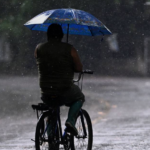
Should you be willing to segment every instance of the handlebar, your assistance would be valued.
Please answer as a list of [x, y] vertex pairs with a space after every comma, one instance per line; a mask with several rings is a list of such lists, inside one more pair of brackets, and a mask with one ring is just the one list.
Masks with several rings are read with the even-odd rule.
[[73, 80], [73, 82], [79, 82], [83, 74], [91, 74], [95, 73], [91, 70], [85, 69], [87, 70], [83, 70], [82, 72], [79, 72], [78, 79], [77, 80]]
[[84, 74], [82, 73], [91, 74], [95, 73], [91, 70], [86, 69], [87, 70], [84, 70], [80, 73]]

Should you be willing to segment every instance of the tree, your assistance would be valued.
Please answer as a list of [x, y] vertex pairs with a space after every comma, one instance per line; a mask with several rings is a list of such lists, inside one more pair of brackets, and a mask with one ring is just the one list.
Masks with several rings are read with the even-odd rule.
[[[107, 26], [108, 26], [113, 33], [118, 33], [120, 49], [119, 57], [125, 57], [134, 56], [136, 49], [136, 55], [141, 56], [141, 51], [142, 43], [138, 41], [140, 40], [145, 30], [143, 26], [144, 22], [144, 6], [145, 0], [110, 0], [100, 0], [102, 1], [96, 0], [93, 1], [87, 0], [82, 1], [80, 0], [73, 1], [75, 0], [50, 0], [52, 1], [47, 0], [43, 1], [39, 0], [26, 0], [22, 1], [14, 0], [4, 1], [0, 0], [1, 2], [0, 10], [1, 16], [0, 23], [0, 33], [8, 39], [11, 45], [12, 49], [14, 69], [15, 71], [19, 66], [22, 68], [27, 68], [32, 69], [35, 63], [33, 57], [33, 52], [35, 47], [37, 43], [43, 40], [43, 34], [39, 32], [32, 32], [23, 26], [24, 23], [32, 18], [38, 14], [44, 11], [52, 9], [65, 8], [69, 8], [69, 7], [86, 11], [92, 14], [102, 21]], [[92, 37], [88, 38], [83, 36], [73, 38], [70, 36], [69, 40], [79, 49], [81, 49], [81, 53], [85, 48], [87, 53], [83, 57], [87, 60], [88, 55], [95, 58], [95, 59], [99, 59], [103, 52], [108, 53], [105, 43], [102, 50], [100, 43], [100, 37]], [[93, 49], [95, 53], [91, 53], [91, 49]], [[80, 40], [77, 39], [80, 38]]]

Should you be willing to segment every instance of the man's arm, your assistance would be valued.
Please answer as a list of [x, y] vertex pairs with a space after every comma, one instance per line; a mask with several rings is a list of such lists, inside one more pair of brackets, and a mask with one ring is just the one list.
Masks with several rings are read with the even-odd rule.
[[75, 48], [72, 47], [71, 52], [71, 56], [73, 57], [74, 67], [74, 71], [77, 72], [81, 72], [83, 68], [83, 66], [81, 62], [78, 54]]

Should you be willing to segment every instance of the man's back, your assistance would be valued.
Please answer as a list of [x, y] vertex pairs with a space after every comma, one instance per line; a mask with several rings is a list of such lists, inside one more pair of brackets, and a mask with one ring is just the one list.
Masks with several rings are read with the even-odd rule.
[[42, 93], [48, 94], [52, 94], [57, 95], [64, 91], [66, 89], [70, 87], [71, 87], [73, 78], [74, 71], [73, 60], [71, 53], [72, 46], [69, 44], [61, 42], [55, 39], [52, 39], [45, 43], [39, 44], [37, 48], [37, 62], [40, 80], [40, 86], [42, 90]]

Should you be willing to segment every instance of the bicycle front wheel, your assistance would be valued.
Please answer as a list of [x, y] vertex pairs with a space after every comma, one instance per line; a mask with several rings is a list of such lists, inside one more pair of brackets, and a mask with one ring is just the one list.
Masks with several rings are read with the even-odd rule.
[[[35, 146], [36, 150], [59, 150], [59, 145], [57, 141], [59, 140], [59, 131], [57, 123], [56, 125], [53, 129], [53, 127], [50, 128], [49, 119], [50, 121], [49, 115], [50, 114], [46, 113], [44, 114], [43, 114], [37, 124], [35, 135]], [[51, 131], [51, 135], [49, 135], [50, 133]]]
[[74, 135], [73, 140], [71, 146], [71, 150], [92, 150], [93, 138], [93, 132], [91, 120], [89, 115], [86, 111], [82, 109], [76, 121], [76, 127], [78, 131], [78, 135], [75, 137]]

